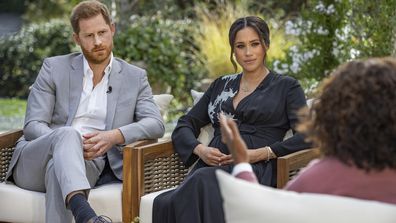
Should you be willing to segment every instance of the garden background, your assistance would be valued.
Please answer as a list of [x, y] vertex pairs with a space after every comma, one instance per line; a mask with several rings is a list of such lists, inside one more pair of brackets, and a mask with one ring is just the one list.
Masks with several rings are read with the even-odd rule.
[[[189, 93], [191, 89], [204, 90], [208, 82], [221, 75], [233, 73], [233, 68], [229, 60], [228, 30], [232, 22], [237, 18], [249, 15], [258, 15], [268, 22], [271, 30], [271, 44], [267, 63], [269, 67], [277, 72], [295, 77], [300, 81], [308, 97], [312, 97], [319, 82], [328, 75], [338, 65], [349, 60], [377, 56], [396, 56], [396, 0], [229, 0], [103, 0], [108, 6], [116, 22], [117, 32], [114, 41], [115, 46], [114, 55], [147, 69], [154, 94], [169, 93], [175, 96], [166, 121], [173, 125], [175, 121], [191, 105], [192, 100]], [[72, 8], [79, 0], [0, 0], [0, 14], [9, 13], [17, 14], [22, 20], [21, 28], [16, 31], [0, 36], [0, 131], [22, 127], [29, 87], [34, 81], [45, 57], [79, 51], [78, 47], [72, 42], [70, 25], [68, 19]]]

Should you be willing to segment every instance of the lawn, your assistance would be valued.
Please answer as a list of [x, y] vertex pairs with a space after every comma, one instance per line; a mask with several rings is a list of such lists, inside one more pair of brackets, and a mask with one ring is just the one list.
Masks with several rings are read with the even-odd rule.
[[21, 128], [23, 127], [23, 121], [25, 113], [26, 107], [26, 100], [16, 99], [0, 99], [0, 132], [1, 132], [12, 129]]

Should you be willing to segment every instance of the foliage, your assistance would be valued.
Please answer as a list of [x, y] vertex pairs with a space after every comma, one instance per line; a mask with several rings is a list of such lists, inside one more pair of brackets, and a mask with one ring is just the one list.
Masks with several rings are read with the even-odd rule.
[[395, 55], [396, 28], [396, 0], [374, 0], [370, 1], [360, 0], [354, 0], [351, 4], [350, 10], [347, 15], [349, 20], [351, 21], [351, 37], [352, 49], [356, 54], [352, 56], [361, 57], [367, 57], [380, 56]]
[[[115, 55], [133, 63], [140, 60], [147, 68], [150, 83], [156, 93], [172, 93], [176, 98], [175, 103], [181, 103], [190, 100], [188, 93], [190, 89], [195, 88], [196, 80], [200, 80], [206, 72], [198, 49], [193, 42], [194, 24], [189, 20], [182, 20], [176, 21], [164, 19], [159, 15], [149, 17], [135, 17], [132, 24], [124, 31], [115, 35]], [[71, 28], [67, 21], [54, 20], [47, 23], [33, 24], [25, 27], [15, 35], [0, 39], [0, 78], [0, 97], [26, 97], [28, 93], [28, 87], [33, 83], [45, 57], [70, 53], [78, 49], [71, 40]]]
[[0, 132], [5, 131], [12, 129], [19, 129], [23, 127], [24, 113], [25, 115], [26, 105], [26, 101], [24, 100], [17, 99], [13, 98], [15, 99], [0, 99]]
[[[198, 18], [200, 31], [201, 34], [195, 36], [195, 41], [199, 44], [206, 59], [205, 65], [209, 71], [209, 77], [214, 78], [220, 75], [234, 72], [234, 69], [229, 59], [230, 55], [230, 48], [228, 40], [228, 34], [231, 24], [238, 18], [250, 15], [255, 15], [263, 17], [257, 12], [248, 9], [248, 6], [252, 4], [251, 1], [243, 0], [238, 3], [232, 4], [230, 3], [218, 4], [215, 10], [211, 10], [204, 4], [197, 5], [195, 8], [196, 14]], [[271, 67], [274, 60], [283, 58], [286, 56], [284, 52], [294, 41], [287, 41], [284, 37], [284, 30], [280, 29], [280, 24], [274, 19], [268, 19], [267, 22], [270, 27], [271, 32], [271, 44], [267, 59], [267, 64]]]
[[26, 7], [26, 11], [24, 15], [24, 20], [29, 23], [36, 22], [48, 21], [49, 19], [56, 18], [67, 18], [71, 11], [72, 7], [80, 2], [79, 0], [26, 0], [25, 3]]
[[115, 54], [133, 63], [133, 61], [142, 61], [145, 65], [149, 75], [149, 80], [153, 88], [154, 92], [159, 93], [167, 92], [173, 94], [177, 100], [183, 102], [191, 100], [188, 94], [190, 89], [195, 88], [196, 80], [200, 80], [206, 72], [199, 49], [194, 43], [193, 39], [194, 31], [197, 25], [188, 20], [171, 20], [163, 18], [160, 13], [150, 17], [143, 17], [135, 16], [132, 21], [129, 27], [119, 34], [115, 41]]
[[286, 31], [298, 40], [297, 44], [289, 49], [288, 54], [285, 60], [276, 61], [276, 68], [279, 72], [288, 73], [296, 77], [301, 81], [307, 83], [316, 83], [326, 76], [336, 67], [340, 64], [352, 59], [379, 56], [388, 56], [394, 53], [396, 18], [395, 16], [396, 0], [390, 0], [384, 1], [376, 0], [372, 1], [358, 0], [311, 0], [304, 7], [300, 18], [288, 22], [286, 26]]
[[43, 58], [47, 57], [71, 52], [74, 45], [70, 37], [71, 30], [65, 22], [60, 20], [54, 20], [47, 23], [35, 24], [23, 27], [21, 31], [14, 35], [6, 37], [0, 38], [0, 61], [3, 61], [0, 65], [0, 97], [26, 97], [29, 87], [34, 81], [42, 63]]
[[23, 117], [25, 113], [26, 107], [26, 100], [24, 100], [12, 98], [13, 99], [0, 99], [0, 116], [7, 117]]

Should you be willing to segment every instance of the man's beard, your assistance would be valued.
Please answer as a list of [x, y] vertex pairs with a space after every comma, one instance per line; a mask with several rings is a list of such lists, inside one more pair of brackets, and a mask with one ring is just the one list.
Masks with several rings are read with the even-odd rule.
[[[112, 44], [110, 47], [102, 46], [96, 47], [90, 51], [82, 47], [81, 48], [83, 53], [85, 57], [89, 63], [98, 64], [100, 64], [107, 60], [110, 56], [112, 47]], [[102, 49], [102, 51], [98, 52], [94, 52], [98, 50], [99, 50]]]

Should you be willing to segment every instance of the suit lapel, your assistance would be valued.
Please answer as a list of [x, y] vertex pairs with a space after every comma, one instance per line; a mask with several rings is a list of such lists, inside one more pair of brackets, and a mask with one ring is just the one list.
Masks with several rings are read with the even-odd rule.
[[69, 78], [70, 78], [69, 85], [69, 108], [68, 119], [66, 125], [70, 126], [75, 116], [80, 101], [81, 95], [81, 93], [83, 89], [83, 59], [82, 54], [72, 59], [72, 70], [70, 71]]
[[122, 80], [121, 65], [114, 57], [111, 72], [109, 76], [109, 80], [108, 84], [112, 89], [111, 93], [107, 93], [107, 106], [106, 125], [106, 130], [108, 130], [112, 129], [113, 122], [116, 108], [118, 99], [122, 85]]

